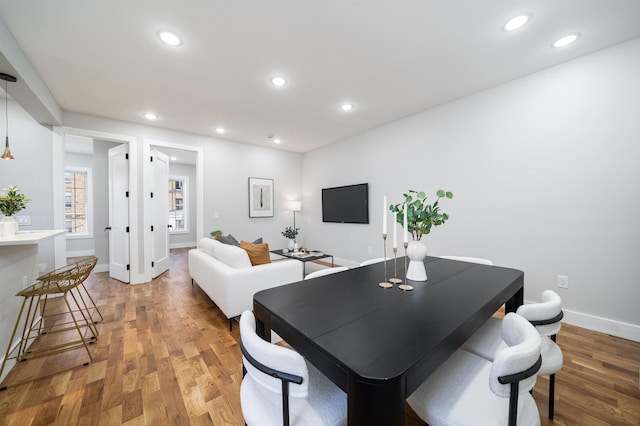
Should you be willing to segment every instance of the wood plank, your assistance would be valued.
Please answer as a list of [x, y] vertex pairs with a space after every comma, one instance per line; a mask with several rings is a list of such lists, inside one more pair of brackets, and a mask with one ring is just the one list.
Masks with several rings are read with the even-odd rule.
[[[0, 424], [8, 426], [46, 424], [147, 425], [167, 424], [184, 425], [243, 425], [239, 392], [242, 374], [238, 326], [229, 332], [227, 319], [197, 286], [192, 286], [187, 270], [187, 248], [171, 251], [171, 270], [149, 283], [133, 286], [109, 279], [106, 273], [92, 273], [86, 284], [104, 316], [104, 321], [98, 324], [99, 338], [91, 348], [95, 361], [86, 367], [76, 365], [87, 356], [80, 351], [60, 353], [63, 362], [75, 367], [56, 374], [48, 375], [59, 358], [49, 357], [18, 364], [10, 374], [15, 377], [41, 376], [24, 384], [11, 386], [0, 394]], [[564, 367], [556, 376], [556, 414], [553, 423], [546, 418], [548, 399], [548, 377], [539, 377], [533, 394], [541, 414], [541, 425], [640, 425], [640, 344], [564, 323], [557, 340], [564, 353]], [[425, 424], [407, 406], [407, 425]]]

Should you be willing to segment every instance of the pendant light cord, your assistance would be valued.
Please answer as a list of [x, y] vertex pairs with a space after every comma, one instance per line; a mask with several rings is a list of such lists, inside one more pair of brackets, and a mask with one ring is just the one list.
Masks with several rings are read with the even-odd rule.
[[8, 144], [8, 80], [5, 80], [5, 108], [6, 128], [6, 144]]

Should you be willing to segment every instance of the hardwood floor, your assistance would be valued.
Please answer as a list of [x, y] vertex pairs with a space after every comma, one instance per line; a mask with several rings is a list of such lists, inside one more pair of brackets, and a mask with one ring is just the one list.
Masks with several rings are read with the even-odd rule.
[[[0, 391], [0, 425], [159, 425], [243, 425], [238, 391], [242, 377], [238, 327], [229, 332], [227, 319], [197, 286], [191, 286], [186, 263], [187, 249], [172, 250], [170, 270], [150, 283], [131, 286], [109, 279], [105, 273], [92, 274], [86, 284], [104, 315], [104, 321], [98, 325], [99, 337], [92, 349], [94, 360], [87, 366], [81, 366], [88, 356], [81, 351], [66, 352], [60, 360], [49, 358], [24, 362], [17, 365], [4, 383], [10, 383], [15, 377], [29, 375], [42, 377]], [[564, 367], [556, 376], [556, 419], [552, 422], [547, 420], [548, 378], [538, 378], [534, 393], [540, 410], [542, 425], [640, 425], [640, 344], [565, 324], [557, 338], [564, 354]], [[424, 425], [408, 407], [408, 425]], [[64, 372], [53, 373], [58, 367], [70, 362], [80, 365]]]

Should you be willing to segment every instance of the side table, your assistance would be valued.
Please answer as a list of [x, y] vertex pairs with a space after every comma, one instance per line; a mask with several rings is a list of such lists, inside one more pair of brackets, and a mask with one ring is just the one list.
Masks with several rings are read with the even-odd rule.
[[287, 258], [294, 259], [303, 262], [303, 279], [306, 275], [306, 263], [310, 261], [314, 261], [326, 258], [331, 258], [331, 267], [334, 267], [334, 260], [333, 255], [321, 252], [316, 251], [296, 252], [292, 252], [284, 253], [282, 248], [277, 250], [271, 250], [270, 252], [277, 255]]

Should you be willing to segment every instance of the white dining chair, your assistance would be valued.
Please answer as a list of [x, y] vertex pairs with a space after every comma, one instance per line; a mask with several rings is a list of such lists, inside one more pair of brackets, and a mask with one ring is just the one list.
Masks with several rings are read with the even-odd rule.
[[502, 335], [506, 345], [491, 362], [477, 355], [459, 349], [407, 398], [407, 402], [417, 415], [430, 426], [494, 425], [501, 426], [540, 426], [540, 418], [535, 401], [529, 392], [535, 384], [536, 373], [541, 363], [541, 337], [532, 325], [522, 317], [514, 313], [508, 313], [502, 322]]
[[492, 261], [488, 259], [473, 257], [457, 256], [446, 255], [438, 257], [445, 259], [461, 261], [479, 264], [489, 265], [493, 265]]
[[384, 262], [385, 260], [389, 260], [392, 258], [386, 257], [388, 258], [380, 257], [378, 258], [374, 258], [366, 260], [360, 263], [360, 266], [365, 266], [377, 263]]
[[346, 425], [347, 417], [347, 395], [311, 365], [299, 354], [290, 348], [271, 344], [257, 335], [255, 317], [253, 313], [247, 310], [240, 317], [240, 343], [242, 354], [244, 375], [240, 389], [241, 412], [247, 425]]
[[[553, 420], [554, 416], [555, 382], [555, 375], [563, 366], [563, 355], [561, 349], [556, 342], [556, 336], [560, 329], [563, 316], [560, 296], [552, 290], [545, 290], [541, 296], [541, 302], [528, 304], [520, 306], [516, 312], [534, 325], [542, 338], [541, 342], [542, 365], [538, 373], [540, 375], [549, 375], [550, 382], [549, 387], [549, 403], [548, 418]], [[506, 346], [500, 337], [501, 322], [500, 318], [492, 317], [470, 338], [466, 341], [462, 348], [488, 360], [493, 360], [497, 352]]]
[[345, 271], [349, 269], [350, 268], [343, 266], [338, 267], [328, 268], [327, 268], [312, 272], [306, 275], [304, 278], [306, 280], [336, 273]]

